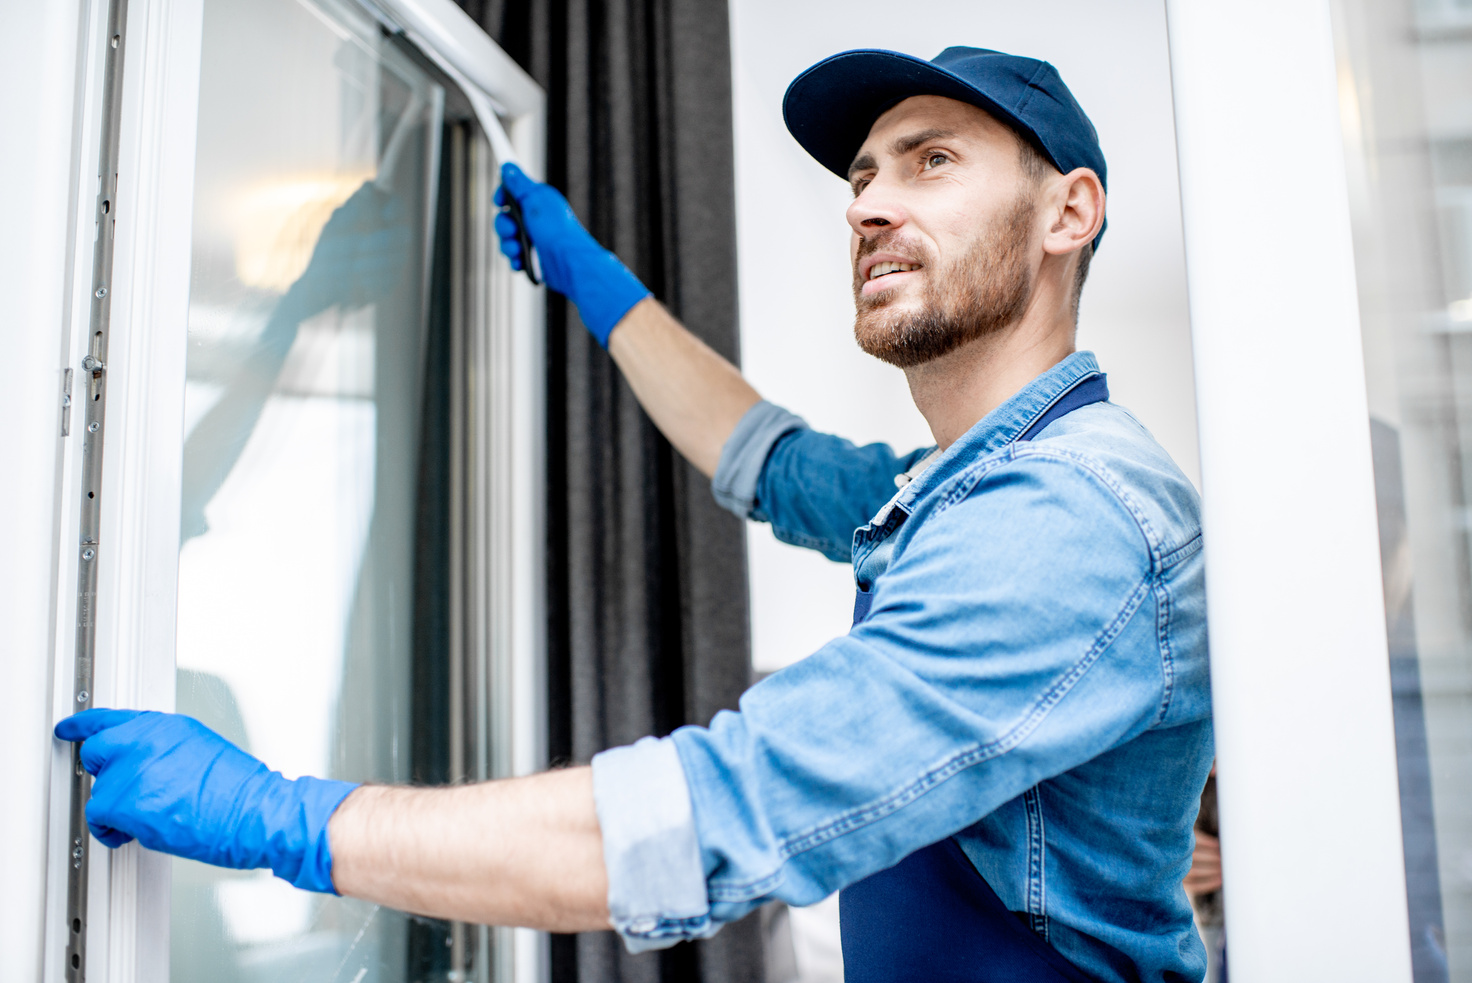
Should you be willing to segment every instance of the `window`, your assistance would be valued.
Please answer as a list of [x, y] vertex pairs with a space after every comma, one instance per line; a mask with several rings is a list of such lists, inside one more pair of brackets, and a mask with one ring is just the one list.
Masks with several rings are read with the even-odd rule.
[[[96, 627], [93, 702], [191, 712], [286, 774], [433, 784], [523, 773], [544, 766], [540, 297], [494, 253], [492, 193], [499, 163], [483, 126], [504, 126], [525, 167], [539, 172], [542, 99], [534, 84], [449, 0], [370, 4], [335, 0], [116, 0], [94, 5], [85, 43], [91, 80], [111, 49], [123, 61], [115, 100], [98, 84], [82, 99], [81, 175], [93, 165], [104, 113], [114, 112], [121, 145], [111, 182], [81, 179], [78, 201], [106, 190], [108, 219], [96, 227], [115, 236], [109, 323], [89, 323], [85, 301], [73, 327], [74, 360], [103, 344], [97, 386], [109, 413], [101, 479], [72, 447], [62, 495], [99, 502], [96, 605], [63, 612]], [[84, 905], [63, 887], [47, 906], [47, 961], [56, 970], [120, 980], [512, 980], [538, 977], [546, 940], [536, 933], [436, 923], [334, 897], [298, 892], [264, 872], [229, 872], [128, 848], [94, 851], [73, 868], [66, 802], [70, 761], [53, 763], [52, 884], [81, 869]], [[74, 654], [59, 646], [56, 676], [60, 703], [72, 703]], [[83, 205], [76, 253], [92, 256], [91, 215]], [[81, 297], [91, 295], [91, 264], [77, 263]], [[75, 536], [76, 515], [63, 515], [63, 541]]]
[[1370, 414], [1385, 595], [1414, 979], [1419, 983], [1472, 979], [1472, 806], [1465, 793], [1472, 779], [1472, 518], [1472, 168], [1472, 6], [1450, 0], [1386, 5], [1348, 0], [1336, 6], [1336, 38]]
[[[450, 774], [450, 730], [464, 734], [463, 679], [450, 684], [449, 309], [431, 303], [431, 277], [446, 278], [446, 241], [435, 236], [445, 89], [359, 9], [317, 0], [205, 0], [201, 65], [180, 526], [177, 705], [286, 774], [401, 783], [466, 777], [463, 751]], [[298, 891], [266, 871], [234, 872], [176, 859], [172, 895], [172, 980], [415, 979], [465, 960], [447, 929], [354, 901]]]

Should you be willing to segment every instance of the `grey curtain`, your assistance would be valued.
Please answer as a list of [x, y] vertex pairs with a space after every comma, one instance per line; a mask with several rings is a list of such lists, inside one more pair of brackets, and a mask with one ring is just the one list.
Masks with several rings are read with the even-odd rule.
[[[550, 743], [554, 760], [584, 762], [600, 750], [710, 719], [721, 708], [732, 708], [751, 679], [743, 526], [714, 504], [707, 480], [677, 456], [648, 420], [605, 352], [587, 334], [570, 305], [549, 297]], [[617, 254], [693, 332], [734, 362], [738, 350], [728, 14], [725, 0], [461, 0], [462, 4], [549, 94], [549, 180], [566, 194], [588, 229]], [[611, 932], [554, 939], [553, 980], [592, 983], [761, 981], [764, 974], [759, 918], [729, 926], [710, 940], [631, 958]]]

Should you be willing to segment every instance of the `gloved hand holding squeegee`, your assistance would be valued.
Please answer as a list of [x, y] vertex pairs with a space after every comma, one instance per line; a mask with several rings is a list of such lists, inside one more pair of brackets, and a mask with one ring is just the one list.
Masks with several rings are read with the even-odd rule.
[[514, 162], [501, 166], [503, 183], [495, 192], [495, 203], [504, 206], [513, 201], [518, 204], [523, 228], [508, 210], [498, 215], [495, 223], [501, 249], [518, 271], [528, 262], [519, 232], [524, 232], [537, 252], [546, 286], [564, 295], [576, 305], [585, 325], [604, 348], [614, 327], [633, 306], [651, 294], [647, 287], [611, 252], [598, 243], [579, 222], [565, 198], [555, 188], [528, 177]]
[[501, 248], [516, 271], [525, 271], [533, 285], [540, 282], [535, 274], [538, 259], [546, 285], [570, 299], [593, 335], [605, 349], [612, 329], [632, 307], [651, 293], [625, 265], [582, 227], [565, 198], [551, 186], [532, 179], [518, 166], [515, 148], [490, 97], [411, 31], [409, 35], [468, 96], [495, 158], [501, 162], [502, 184], [495, 193], [494, 202], [503, 209], [495, 224]]

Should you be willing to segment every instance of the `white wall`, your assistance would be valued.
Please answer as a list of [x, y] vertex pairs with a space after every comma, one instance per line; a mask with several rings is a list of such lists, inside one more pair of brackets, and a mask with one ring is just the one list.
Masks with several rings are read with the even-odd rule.
[[[808, 157], [785, 130], [780, 98], [791, 79], [813, 63], [842, 49], [886, 47], [930, 58], [952, 43], [997, 49], [1051, 60], [1094, 121], [1109, 163], [1108, 229], [1083, 296], [1078, 344], [1097, 353], [1110, 381], [1113, 400], [1135, 411], [1193, 480], [1198, 479], [1196, 427], [1164, 7], [1150, 0], [1039, 0], [1026, 4], [988, 0], [937, 0], [919, 7], [865, 0], [731, 0], [737, 169], [738, 233], [744, 372], [765, 396], [804, 416], [813, 426], [862, 442], [883, 441], [906, 450], [933, 442], [897, 370], [862, 354], [852, 341], [852, 304], [844, 211], [850, 199], [848, 186]], [[780, 544], [763, 528], [750, 528], [753, 654], [758, 670], [776, 669], [812, 652], [849, 627], [852, 603], [851, 571], [810, 552]]]

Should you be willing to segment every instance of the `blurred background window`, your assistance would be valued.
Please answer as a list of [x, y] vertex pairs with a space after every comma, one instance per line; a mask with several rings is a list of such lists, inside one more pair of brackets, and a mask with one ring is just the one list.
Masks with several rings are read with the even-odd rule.
[[[1375, 464], [1414, 972], [1416, 983], [1472, 980], [1472, 509], [1472, 215], [1472, 3], [1467, 0], [1335, 0], [1335, 38]], [[1293, 161], [1284, 161], [1284, 180], [1294, 180]], [[1312, 230], [1304, 230], [1304, 248], [1313, 249]]]

